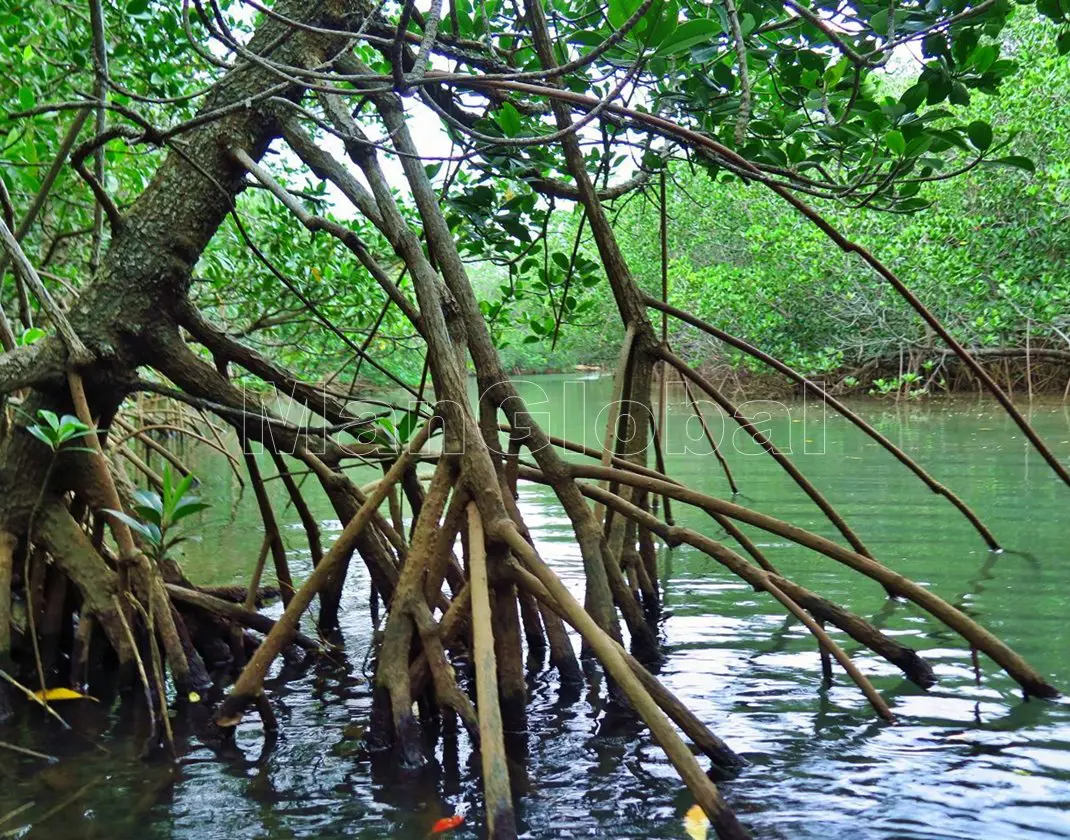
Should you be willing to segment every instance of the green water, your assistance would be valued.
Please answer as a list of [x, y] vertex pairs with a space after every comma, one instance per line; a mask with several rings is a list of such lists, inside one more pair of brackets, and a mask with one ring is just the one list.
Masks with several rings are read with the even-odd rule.
[[[908, 604], [889, 602], [880, 586], [824, 558], [753, 531], [755, 540], [784, 573], [875, 622], [931, 660], [940, 682], [926, 693], [904, 680], [892, 666], [861, 650], [854, 658], [892, 705], [898, 725], [878, 724], [864, 700], [840, 673], [830, 690], [821, 688], [819, 660], [810, 636], [770, 598], [752, 591], [708, 558], [687, 548], [661, 554], [666, 613], [660, 628], [667, 658], [660, 678], [750, 763], [739, 777], [721, 788], [754, 836], [770, 838], [1070, 838], [1070, 704], [1021, 700], [1014, 683], [985, 659], [979, 687], [964, 643]], [[481, 836], [478, 763], [464, 735], [438, 743], [435, 760], [422, 772], [402, 775], [389, 758], [366, 755], [344, 730], [366, 720], [371, 698], [362, 668], [370, 637], [366, 572], [354, 563], [344, 617], [345, 656], [304, 670], [291, 665], [268, 684], [283, 732], [275, 743], [266, 745], [255, 719], [241, 725], [235, 748], [202, 742], [189, 722], [176, 721], [181, 755], [176, 768], [138, 762], [132, 724], [105, 707], [72, 711], [73, 723], [110, 752], [88, 746], [88, 737], [31, 734], [26, 721], [0, 737], [60, 756], [53, 766], [5, 753], [0, 769], [0, 817], [28, 801], [34, 805], [0, 826], [30, 837], [321, 838], [425, 838], [433, 819], [467, 808], [468, 823], [450, 836], [465, 840]], [[842, 511], [877, 557], [963, 609], [1005, 639], [1060, 688], [1070, 688], [1070, 518], [1070, 489], [1061, 486], [998, 408], [987, 402], [961, 400], [923, 404], [858, 403], [857, 410], [972, 504], [1008, 549], [993, 555], [964, 520], [861, 433], [820, 406], [753, 404], [750, 415], [768, 414], [763, 427]], [[565, 691], [546, 670], [531, 670], [530, 730], [514, 746], [527, 752], [528, 779], [517, 779], [521, 826], [527, 838], [684, 838], [680, 817], [692, 802], [660, 751], [643, 730], [606, 725], [599, 686]], [[205, 583], [246, 582], [262, 538], [251, 492], [243, 495], [219, 459], [199, 459], [205, 495], [216, 502], [182, 561], [190, 578]], [[837, 535], [780, 469], [726, 425], [723, 443], [747, 504], [833, 537]], [[550, 433], [598, 444], [603, 430], [598, 413], [611, 393], [608, 381], [535, 376], [519, 387]], [[575, 592], [583, 589], [579, 552], [565, 519], [545, 488], [522, 486], [521, 507], [542, 553]], [[727, 483], [683, 405], [672, 404], [668, 422], [668, 469], [675, 479], [727, 498]], [[1070, 412], [1065, 406], [1036, 404], [1030, 419], [1062, 459], [1070, 458]], [[285, 531], [295, 575], [309, 568], [299, 524], [290, 510]], [[705, 516], [677, 505], [676, 521], [717, 537], [719, 531]], [[338, 531], [327, 503], [311, 494], [327, 541]], [[278, 510], [286, 503], [272, 482]]]

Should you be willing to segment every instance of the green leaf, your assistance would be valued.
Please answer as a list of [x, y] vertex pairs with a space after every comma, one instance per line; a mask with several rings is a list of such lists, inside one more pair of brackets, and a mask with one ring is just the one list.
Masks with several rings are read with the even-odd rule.
[[40, 409], [38, 412], [38, 416], [46, 422], [53, 431], [58, 431], [60, 423], [58, 416], [52, 411], [45, 409]]
[[163, 518], [163, 504], [161, 499], [156, 493], [142, 489], [134, 490], [134, 509], [142, 518], [157, 525], [161, 525]]
[[784, 122], [783, 132], [786, 136], [792, 134], [806, 122], [806, 114], [795, 113], [787, 117]]
[[936, 57], [947, 53], [948, 47], [946, 37], [942, 34], [938, 33], [927, 36], [924, 40], [923, 45], [924, 54], [931, 57]]
[[375, 421], [378, 426], [385, 431], [392, 437], [394, 437], [396, 433], [396, 428], [392, 420], [387, 417], [380, 417]]
[[609, 33], [603, 30], [580, 31], [579, 29], [568, 36], [569, 43], [590, 47], [596, 47], [602, 44], [607, 38]]
[[60, 439], [64, 441], [84, 436], [91, 431], [87, 425], [82, 422], [75, 416], [69, 415], [63, 415], [60, 419], [59, 431]]
[[678, 25], [679, 9], [677, 0], [669, 0], [662, 2], [655, 0], [645, 17], [653, 20], [653, 26], [643, 39], [651, 49], [658, 49], [675, 31]]
[[910, 141], [907, 145], [905, 156], [913, 158], [919, 157], [926, 152], [930, 148], [934, 141], [934, 136], [923, 134]]
[[1060, 6], [1059, 0], [1037, 0], [1037, 11], [1042, 15], [1049, 18], [1054, 21], [1063, 22], [1064, 18], [1063, 12]]
[[848, 58], [844, 57], [838, 61], [830, 65], [826, 70], [824, 76], [825, 84], [827, 90], [832, 90], [839, 84], [850, 64]]
[[498, 123], [506, 137], [514, 137], [519, 133], [521, 126], [521, 120], [520, 115], [516, 108], [508, 101], [503, 103], [498, 111], [497, 118]]
[[928, 89], [926, 100], [928, 105], [934, 105], [939, 103], [948, 98], [953, 90], [952, 84], [950, 78], [943, 73], [935, 73], [930, 76], [927, 81]]
[[974, 147], [983, 152], [988, 149], [992, 142], [993, 136], [993, 132], [991, 127], [988, 123], [979, 120], [970, 123], [967, 129], [967, 135]]
[[166, 510], [168, 500], [173, 497], [173, 475], [171, 467], [169, 463], [165, 463], [162, 474], [162, 497], [164, 501], [164, 506]]
[[897, 130], [893, 130], [886, 133], [884, 140], [887, 148], [897, 155], [903, 155], [906, 148], [906, 143], [903, 133]]
[[682, 53], [699, 44], [707, 42], [722, 31], [719, 23], [709, 18], [702, 18], [682, 23], [670, 37], [666, 39], [657, 51], [656, 55], [676, 55]]
[[989, 165], [995, 165], [1006, 166], [1023, 170], [1032, 173], [1036, 171], [1035, 163], [1028, 157], [1017, 155], [1003, 157], [988, 160], [984, 162]]
[[33, 344], [47, 335], [46, 331], [38, 327], [31, 327], [24, 331], [18, 341], [20, 346], [25, 346]]
[[931, 202], [925, 200], [920, 198], [910, 198], [899, 202], [895, 205], [896, 209], [902, 212], [914, 212], [918, 210], [924, 209], [930, 206]]
[[609, 0], [607, 15], [609, 21], [615, 29], [621, 28], [638, 8], [641, 4], [641, 0]]
[[1060, 55], [1065, 55], [1070, 53], [1070, 28], [1061, 32], [1058, 36], [1056, 40], [1057, 49]]
[[147, 11], [149, 7], [149, 0], [130, 0], [126, 8], [127, 13], [131, 15], [139, 15]]
[[27, 431], [51, 449], [55, 450], [56, 443], [41, 426], [34, 424], [36, 425], [26, 426]]
[[170, 500], [172, 509], [187, 496], [195, 481], [195, 477], [191, 472], [180, 480], [178, 485], [174, 487]]
[[151, 507], [135, 504], [133, 507], [134, 512], [144, 520], [159, 527], [161, 523], [159, 512]]
[[397, 435], [399, 442], [403, 444], [408, 442], [413, 432], [417, 427], [420, 421], [420, 415], [415, 411], [408, 411], [397, 425]]
[[170, 518], [171, 524], [175, 524], [183, 519], [207, 509], [211, 507], [210, 503], [201, 501], [198, 497], [188, 497], [180, 502], [172, 512]]
[[910, 88], [900, 97], [900, 101], [909, 112], [916, 112], [918, 108], [927, 97], [929, 90], [929, 85], [925, 82], [920, 82]]
[[161, 542], [159, 530], [136, 519], [123, 512], [105, 508], [105, 512], [122, 522], [142, 536], [154, 546], [159, 546]]
[[36, 100], [33, 90], [27, 86], [21, 86], [18, 91], [18, 96], [19, 106], [21, 110], [25, 111], [34, 107]]
[[955, 82], [952, 86], [948, 97], [950, 102], [956, 105], [965, 106], [970, 104], [970, 95], [968, 89], [961, 82]]
[[993, 44], [987, 44], [978, 48], [974, 53], [972, 60], [975, 72], [982, 74], [986, 72], [993, 64], [998, 56], [999, 50], [997, 46]]

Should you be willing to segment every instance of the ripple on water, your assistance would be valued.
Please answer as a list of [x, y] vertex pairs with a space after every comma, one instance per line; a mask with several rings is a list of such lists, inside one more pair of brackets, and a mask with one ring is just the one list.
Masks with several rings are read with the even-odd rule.
[[[660, 555], [667, 612], [659, 625], [667, 656], [659, 672], [664, 683], [750, 763], [738, 779], [720, 784], [729, 801], [758, 838], [893, 840], [1046, 840], [1070, 836], [1070, 702], [1022, 702], [1017, 687], [982, 656], [982, 686], [977, 687], [968, 647], [912, 605], [888, 601], [880, 586], [778, 538], [747, 531], [786, 575], [879, 624], [888, 634], [928, 656], [941, 682], [927, 694], [904, 680], [895, 668], [831, 631], [893, 706], [899, 725], [877, 724], [866, 702], [838, 668], [833, 686], [824, 689], [814, 641], [775, 602], [745, 586], [708, 558], [682, 548]], [[268, 749], [255, 720], [243, 724], [230, 755], [190, 742], [174, 787], [160, 786], [155, 770], [133, 760], [137, 745], [121, 732], [110, 737], [111, 758], [57, 736], [27, 744], [61, 756], [66, 777], [19, 758], [0, 767], [0, 815], [29, 800], [42, 813], [94, 778], [108, 780], [87, 791], [77, 805], [40, 827], [53, 838], [338, 838], [426, 840], [433, 819], [465, 809], [469, 819], [450, 840], [476, 840], [483, 830], [477, 755], [463, 734], [440, 741], [433, 763], [420, 772], [402, 773], [391, 760], [368, 755], [342, 730], [367, 721], [371, 692], [361, 673], [371, 628], [366, 573], [355, 563], [347, 585], [342, 627], [346, 645], [342, 668], [325, 664], [271, 690], [283, 733]], [[1003, 443], [998, 418], [986, 408], [911, 407], [908, 419], [868, 403], [861, 411], [968, 500], [1011, 550], [997, 556], [986, 551], [974, 533], [897, 465], [834, 415], [826, 418], [828, 456], [795, 453], [797, 462], [842, 510], [877, 556], [983, 622], [1064, 688], [1070, 684], [1070, 547], [1065, 538], [1066, 494], [1022, 447]], [[646, 730], [605, 714], [605, 685], [563, 688], [549, 671], [531, 673], [529, 731], [512, 745], [527, 754], [527, 772], [515, 778], [523, 836], [528, 840], [684, 838], [680, 817], [693, 802]], [[222, 515], [188, 551], [185, 569], [198, 582], [244, 582], [262, 537], [252, 499], [243, 499], [232, 522]], [[565, 517], [547, 489], [523, 485], [519, 504], [542, 554], [578, 598], [583, 597], [582, 557]], [[747, 496], [736, 501], [838, 538], [803, 495], [770, 463], [729, 453]], [[701, 456], [668, 456], [675, 477], [709, 493], [725, 494], [723, 477]], [[1033, 420], [1064, 457], [1070, 453], [1064, 416], [1036, 406]], [[310, 560], [299, 529], [285, 528], [296, 577], [307, 575]], [[721, 539], [720, 530], [702, 513], [674, 506], [677, 522]], [[204, 495], [229, 496], [226, 465], [206, 466]], [[341, 528], [324, 502], [313, 511], [322, 521], [326, 544]], [[669, 442], [682, 440], [686, 412], [670, 412]], [[277, 508], [289, 527], [298, 521], [279, 494]], [[587, 440], [602, 440], [592, 424]]]

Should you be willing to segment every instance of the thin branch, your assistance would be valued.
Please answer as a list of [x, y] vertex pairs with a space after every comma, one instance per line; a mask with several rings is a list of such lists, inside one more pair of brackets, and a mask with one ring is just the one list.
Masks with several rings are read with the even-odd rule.
[[60, 309], [45, 287], [39, 276], [6, 223], [0, 220], [0, 239], [8, 255], [13, 261], [16, 272], [30, 288], [56, 328], [68, 350], [71, 362], [75, 364], [86, 364], [94, 358], [81, 341]]
[[[105, 31], [104, 13], [101, 0], [90, 0], [90, 7], [93, 37], [94, 93], [99, 102], [96, 109], [95, 124], [95, 132], [98, 136], [103, 134], [107, 127], [107, 109], [106, 105], [108, 70], [108, 55]], [[103, 237], [103, 206], [98, 202], [94, 207], [93, 230], [89, 268], [91, 275], [99, 267]], [[94, 156], [94, 176], [99, 184], [104, 182], [105, 157], [103, 144], [96, 149]]]

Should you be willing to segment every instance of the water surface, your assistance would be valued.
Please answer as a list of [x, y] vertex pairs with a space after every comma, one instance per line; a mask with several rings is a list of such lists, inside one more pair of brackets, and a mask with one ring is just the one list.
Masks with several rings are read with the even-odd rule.
[[[756, 531], [751, 536], [787, 575], [876, 623], [929, 658], [940, 682], [924, 693], [882, 660], [846, 641], [846, 648], [893, 706], [898, 725], [878, 724], [863, 698], [842, 674], [824, 690], [814, 641], [770, 597], [754, 592], [706, 556], [685, 547], [660, 554], [666, 613], [660, 627], [667, 657], [660, 678], [750, 763], [742, 775], [721, 787], [743, 822], [762, 838], [1070, 838], [1070, 704], [1022, 700], [1015, 684], [984, 658], [978, 687], [965, 643], [906, 603], [889, 602], [880, 586], [835, 563]], [[451, 836], [463, 840], [481, 836], [478, 763], [464, 735], [439, 740], [435, 760], [423, 772], [401, 776], [390, 760], [366, 755], [356, 737], [369, 712], [367, 575], [355, 562], [348, 584], [344, 655], [308, 669], [278, 665], [269, 689], [283, 730], [277, 742], [266, 745], [255, 717], [241, 724], [235, 750], [203, 744], [180, 724], [181, 757], [175, 769], [136, 761], [137, 744], [106, 706], [72, 713], [109, 752], [88, 746], [88, 737], [31, 734], [27, 722], [2, 737], [62, 757], [52, 766], [3, 754], [0, 817], [27, 801], [35, 804], [0, 827], [33, 837], [269, 838], [425, 838], [434, 819], [467, 808], [468, 822]], [[879, 559], [938, 593], [1000, 635], [1061, 689], [1070, 686], [1068, 488], [1061, 486], [1009, 420], [990, 402], [960, 399], [919, 404], [859, 403], [858, 410], [971, 504], [1009, 550], [993, 555], [964, 520], [865, 436], [821, 406], [754, 404], [747, 409], [839, 508]], [[519, 816], [525, 838], [682, 838], [680, 816], [692, 802], [663, 755], [644, 730], [605, 721], [602, 686], [564, 691], [547, 670], [530, 671], [530, 731], [512, 746], [527, 753], [527, 779], [519, 779]], [[190, 578], [203, 583], [245, 583], [262, 536], [251, 492], [243, 495], [219, 459], [200, 459], [204, 495], [216, 503], [182, 561]], [[836, 538], [836, 533], [782, 471], [725, 423], [722, 442], [743, 494], [738, 501]], [[599, 444], [609, 381], [534, 376], [520, 388], [551, 433]], [[581, 561], [567, 522], [545, 488], [523, 485], [520, 505], [543, 555], [578, 594], [582, 591]], [[700, 490], [728, 497], [727, 483], [684, 405], [676, 401], [668, 414], [669, 473]], [[1070, 413], [1065, 406], [1037, 403], [1030, 418], [1061, 458], [1070, 457]], [[292, 567], [302, 577], [309, 566], [300, 525], [291, 509], [284, 516]], [[676, 505], [676, 521], [719, 538], [717, 526], [701, 513]], [[340, 529], [324, 499], [310, 494], [328, 542]], [[286, 502], [272, 481], [278, 510]], [[723, 421], [710, 412], [715, 433]]]

